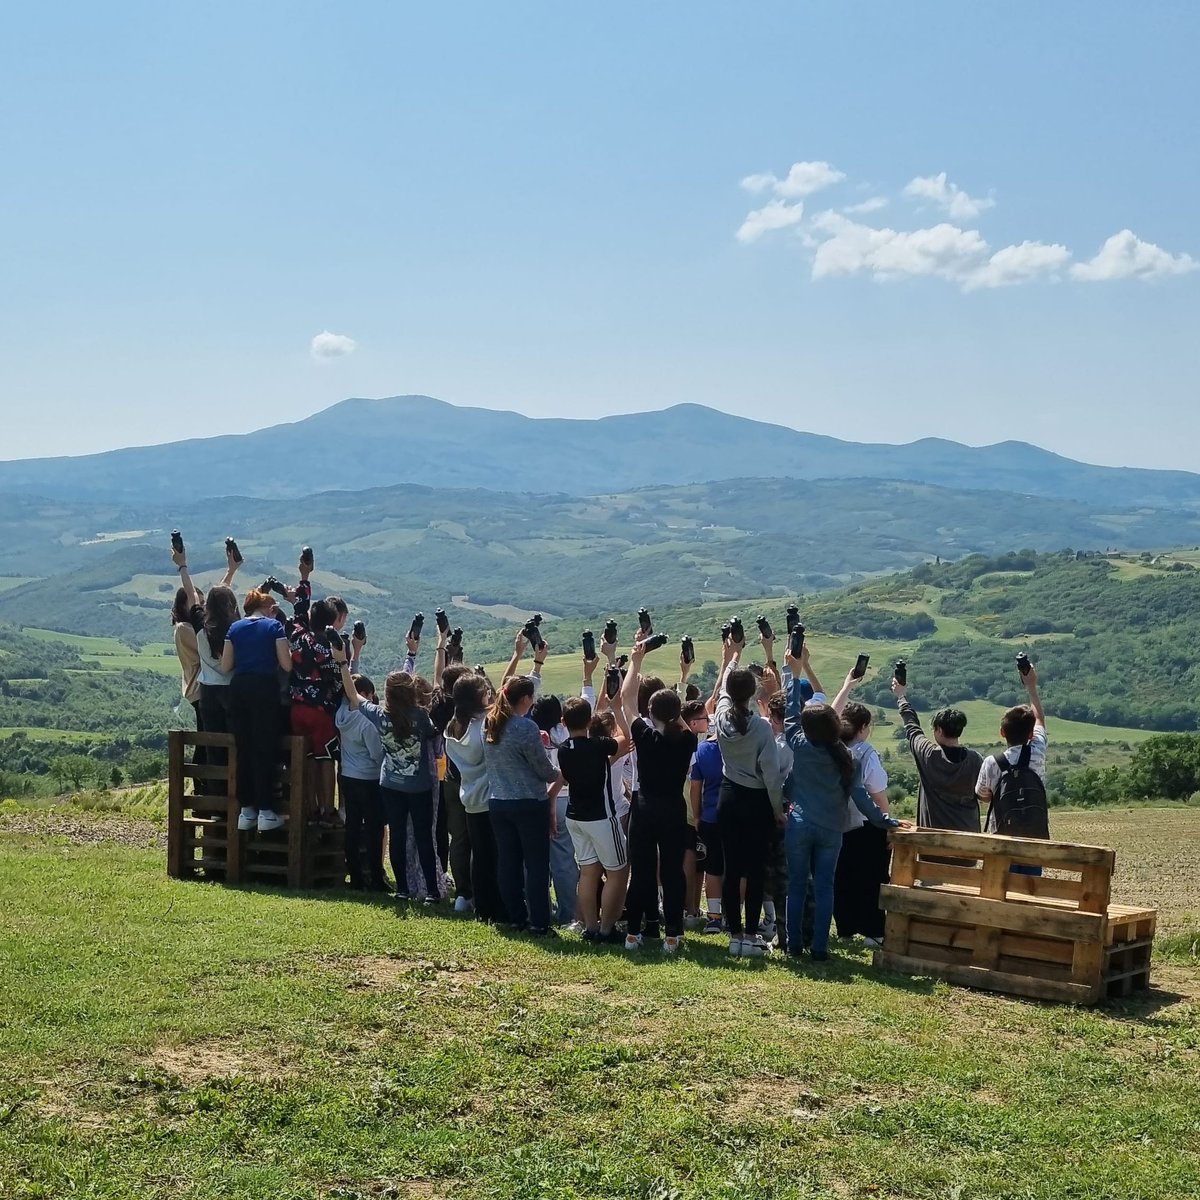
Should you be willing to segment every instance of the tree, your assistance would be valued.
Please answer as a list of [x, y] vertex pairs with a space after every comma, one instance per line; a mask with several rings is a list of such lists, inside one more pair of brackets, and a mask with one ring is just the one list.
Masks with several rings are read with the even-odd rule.
[[51, 765], [51, 774], [59, 788], [61, 793], [70, 790], [81, 791], [86, 783], [95, 779], [95, 763], [85, 755], [75, 754], [56, 756]]

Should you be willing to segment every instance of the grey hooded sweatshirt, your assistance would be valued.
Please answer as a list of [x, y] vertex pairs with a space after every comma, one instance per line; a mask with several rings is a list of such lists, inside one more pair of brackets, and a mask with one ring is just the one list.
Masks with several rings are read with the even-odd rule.
[[750, 715], [745, 733], [738, 732], [734, 724], [736, 706], [725, 690], [723, 680], [717, 706], [715, 725], [723, 761], [724, 778], [743, 787], [765, 790], [776, 817], [784, 813], [783, 789], [786, 775], [770, 723], [755, 712]]

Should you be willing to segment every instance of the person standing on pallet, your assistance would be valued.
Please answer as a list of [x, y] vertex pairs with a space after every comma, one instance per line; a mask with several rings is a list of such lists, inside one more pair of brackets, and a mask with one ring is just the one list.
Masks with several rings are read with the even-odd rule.
[[[1001, 720], [1000, 733], [1008, 747], [1003, 753], [991, 756], [984, 761], [977, 780], [976, 793], [981, 804], [989, 804], [985, 832], [1018, 837], [1049, 839], [1048, 808], [1045, 784], [1046, 759], [1048, 742], [1044, 709], [1039, 695], [1037, 670], [1025, 654], [1018, 656], [1018, 668], [1030, 702], [1008, 709]], [[1018, 863], [1011, 867], [1011, 873], [1041, 875], [1042, 867]]]
[[967, 722], [966, 715], [956, 708], [943, 708], [934, 714], [932, 739], [924, 734], [919, 717], [908, 699], [906, 683], [893, 677], [891, 689], [898, 701], [899, 712], [919, 778], [917, 823], [919, 828], [945, 829], [976, 833], [980, 832], [980, 818], [976, 787], [984, 760], [977, 751], [961, 745], [960, 739]]

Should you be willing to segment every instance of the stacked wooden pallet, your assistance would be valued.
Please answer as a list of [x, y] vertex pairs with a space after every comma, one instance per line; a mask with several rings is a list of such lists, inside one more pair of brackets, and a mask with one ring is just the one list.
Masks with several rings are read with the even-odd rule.
[[[1156, 911], [1109, 903], [1116, 854], [1109, 848], [939, 830], [894, 832], [891, 882], [881, 888], [881, 906], [886, 912], [884, 947], [874, 955], [876, 966], [906, 973], [939, 977], [955, 983], [1044, 999], [1086, 1004], [1148, 987]], [[1041, 873], [1014, 873], [1012, 867], [1037, 868]]]
[[[182, 879], [213, 879], [232, 884], [255, 882], [302, 888], [341, 885], [345, 880], [343, 828], [315, 826], [307, 809], [309, 770], [303, 737], [281, 737], [275, 810], [288, 816], [284, 829], [268, 833], [238, 831], [236, 822], [241, 805], [237, 795], [237, 750], [231, 735], [176, 731], [169, 733], [168, 875]], [[188, 749], [200, 749], [203, 762], [188, 761]]]

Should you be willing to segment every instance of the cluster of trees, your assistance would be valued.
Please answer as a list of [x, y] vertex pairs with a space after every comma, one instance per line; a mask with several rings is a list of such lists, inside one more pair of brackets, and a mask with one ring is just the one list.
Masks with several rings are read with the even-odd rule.
[[1052, 804], [1087, 807], [1133, 800], [1160, 800], [1187, 801], [1200, 794], [1200, 734], [1165, 734], [1148, 740], [1137, 747], [1128, 765], [1123, 767], [1085, 768], [1067, 773], [1057, 780], [1051, 778], [1048, 793]]

